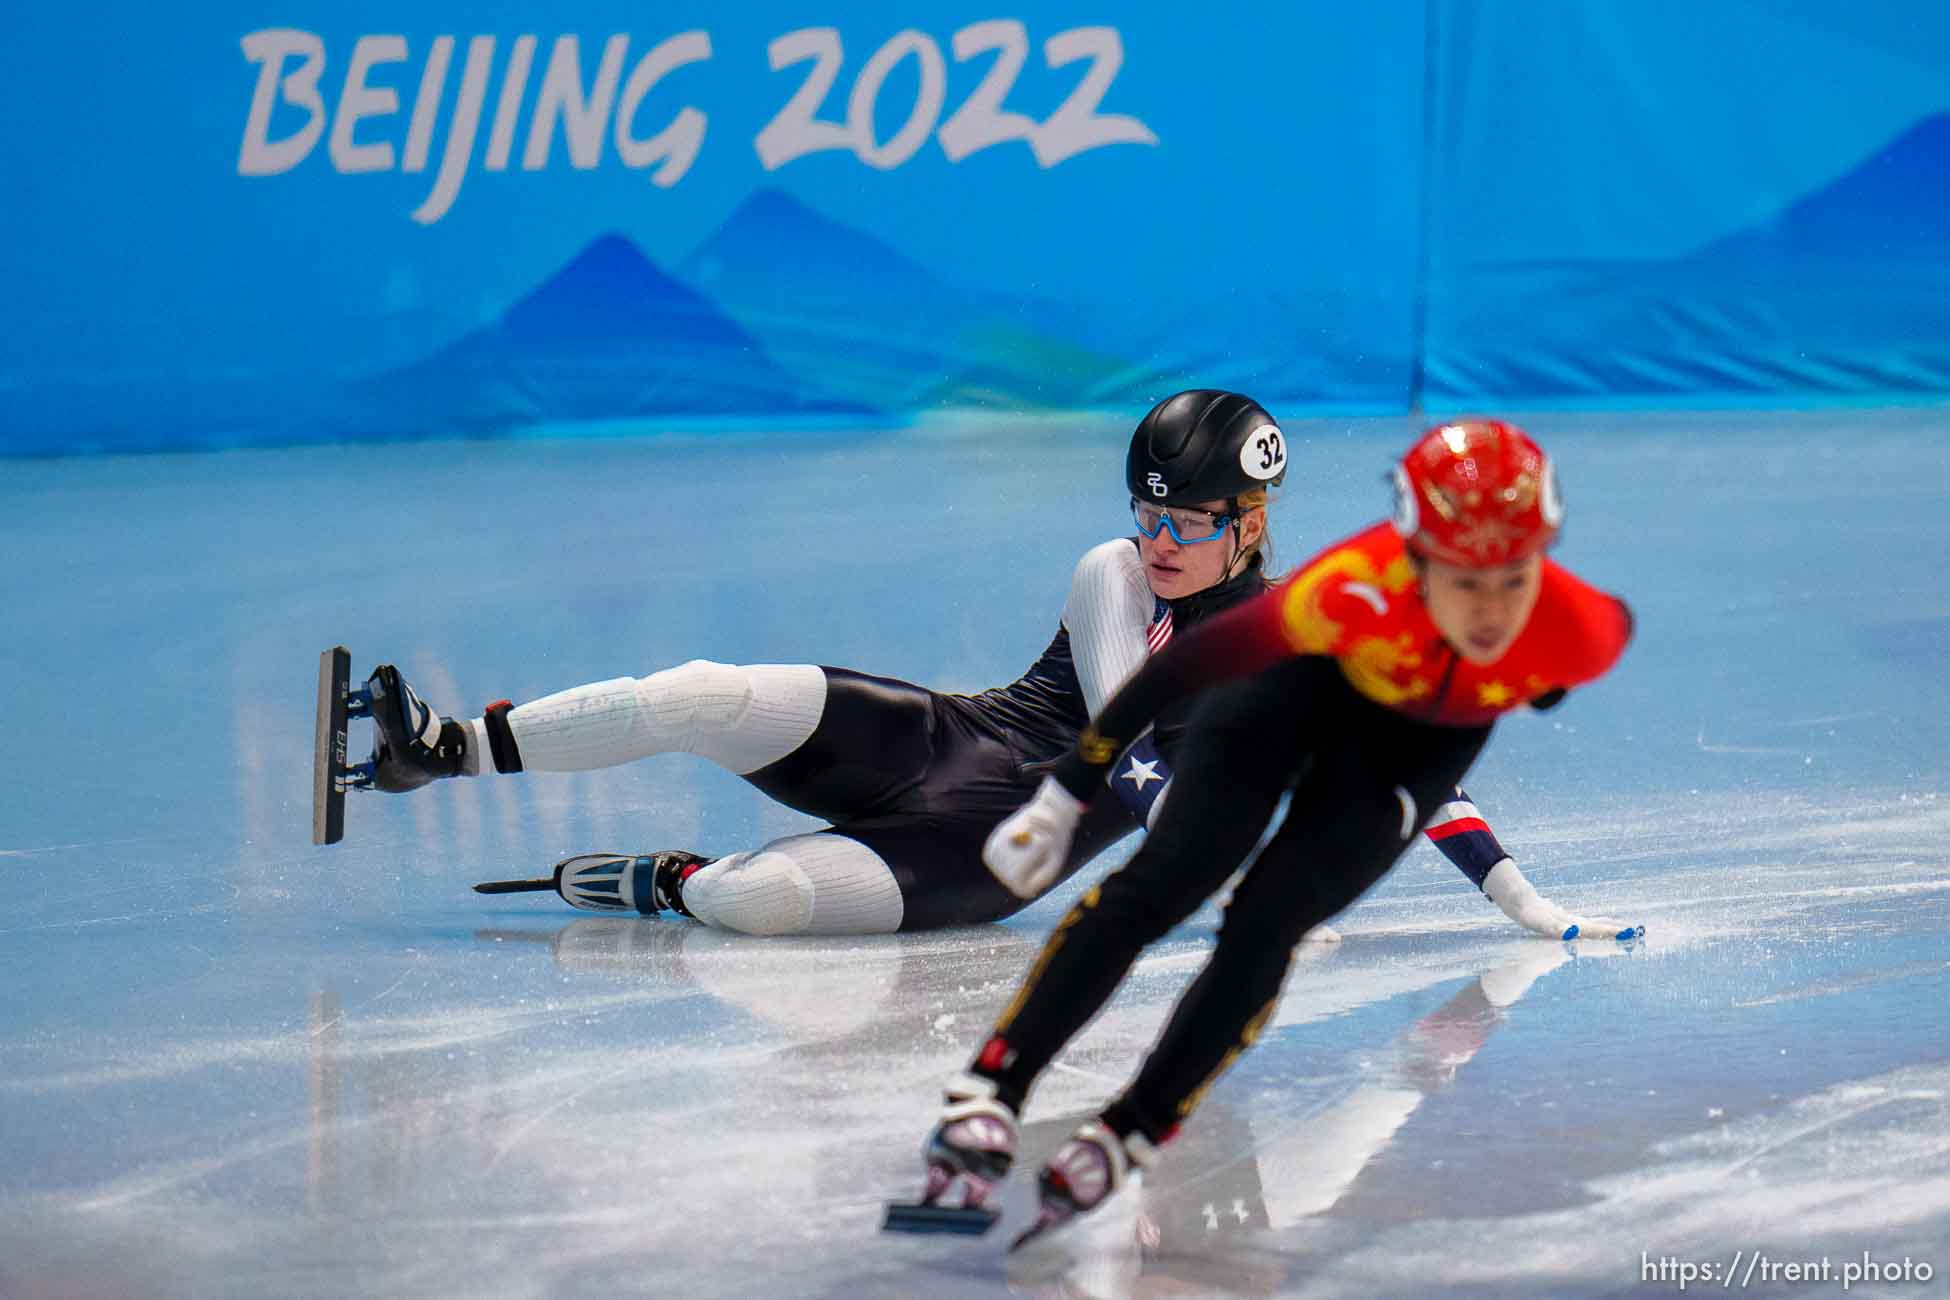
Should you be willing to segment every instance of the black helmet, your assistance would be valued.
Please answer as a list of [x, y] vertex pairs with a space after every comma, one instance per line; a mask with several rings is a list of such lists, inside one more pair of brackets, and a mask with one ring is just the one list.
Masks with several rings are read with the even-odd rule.
[[1256, 402], [1240, 394], [1216, 390], [1189, 390], [1174, 395], [1157, 404], [1135, 428], [1127, 457], [1127, 486], [1135, 499], [1168, 505], [1189, 505], [1206, 500], [1231, 499], [1251, 489], [1276, 486], [1283, 480], [1287, 459], [1284, 437], [1270, 415]]

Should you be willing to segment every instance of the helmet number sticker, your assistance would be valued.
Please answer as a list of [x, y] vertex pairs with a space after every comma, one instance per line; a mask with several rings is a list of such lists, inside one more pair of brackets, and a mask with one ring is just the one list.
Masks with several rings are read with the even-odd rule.
[[1162, 474], [1155, 471], [1146, 474], [1146, 484], [1155, 497], [1164, 498], [1168, 493], [1168, 487]]
[[1240, 453], [1241, 469], [1254, 480], [1266, 481], [1278, 478], [1284, 471], [1286, 464], [1286, 451], [1282, 433], [1275, 425], [1265, 424], [1257, 427], [1247, 436]]

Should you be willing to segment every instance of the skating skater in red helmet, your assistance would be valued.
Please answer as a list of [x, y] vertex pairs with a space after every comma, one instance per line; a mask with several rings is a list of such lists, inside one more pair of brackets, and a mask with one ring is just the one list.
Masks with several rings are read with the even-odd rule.
[[1060, 866], [1074, 826], [1101, 790], [1104, 770], [1159, 711], [1205, 686], [1180, 745], [1173, 792], [1137, 855], [1086, 893], [1060, 923], [966, 1072], [950, 1083], [946, 1110], [927, 1147], [926, 1204], [979, 1203], [1013, 1158], [1017, 1116], [1037, 1075], [1110, 997], [1144, 947], [1187, 918], [1239, 868], [1290, 788], [1290, 811], [1231, 893], [1215, 947], [1128, 1088], [1058, 1151], [1040, 1173], [1041, 1215], [1030, 1236], [1102, 1203], [1165, 1142], [1271, 1018], [1295, 943], [1378, 881], [1454, 791], [1501, 715], [1520, 707], [1547, 707], [1611, 669], [1632, 635], [1629, 609], [1545, 557], [1563, 516], [1551, 460], [1521, 429], [1500, 420], [1464, 420], [1427, 430], [1395, 470], [1396, 517], [1332, 545], [1270, 591], [1203, 624], [1148, 661], [1101, 710], [1029, 802], [999, 824], [984, 846], [985, 861], [1008, 888], [1033, 896]]

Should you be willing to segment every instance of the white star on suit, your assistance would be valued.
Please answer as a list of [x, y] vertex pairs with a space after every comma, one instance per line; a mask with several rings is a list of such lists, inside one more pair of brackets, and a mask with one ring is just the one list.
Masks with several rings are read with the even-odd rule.
[[1137, 790], [1142, 791], [1149, 782], [1155, 781], [1162, 782], [1165, 778], [1157, 773], [1156, 769], [1160, 760], [1142, 761], [1132, 758], [1129, 768], [1119, 778], [1133, 782]]

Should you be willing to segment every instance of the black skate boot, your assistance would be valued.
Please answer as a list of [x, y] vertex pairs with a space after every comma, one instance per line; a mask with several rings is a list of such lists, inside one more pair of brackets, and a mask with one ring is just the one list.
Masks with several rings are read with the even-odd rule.
[[[926, 1233], [952, 1232], [979, 1235], [991, 1228], [1000, 1213], [985, 1204], [994, 1186], [1006, 1176], [1012, 1164], [1018, 1138], [1017, 1114], [999, 1099], [993, 1081], [976, 1075], [962, 1074], [951, 1081], [945, 1094], [943, 1115], [925, 1145], [926, 1181], [920, 1202], [887, 1204], [883, 1231]], [[958, 1207], [939, 1203], [956, 1183], [962, 1184], [962, 1201]]]
[[436, 716], [390, 664], [375, 668], [367, 684], [370, 713], [378, 728], [372, 762], [372, 787], [386, 792], [402, 792], [416, 789], [438, 778], [458, 776], [463, 773], [467, 742], [466, 725]]
[[1098, 1118], [1085, 1122], [1046, 1163], [1039, 1176], [1040, 1207], [1037, 1221], [1016, 1239], [1010, 1250], [1018, 1250], [1044, 1234], [1063, 1226], [1076, 1216], [1095, 1210], [1124, 1187], [1136, 1173], [1155, 1159], [1155, 1148], [1140, 1132], [1121, 1139]]
[[475, 891], [489, 894], [554, 890], [567, 902], [580, 909], [606, 913], [631, 912], [650, 917], [666, 910], [691, 917], [681, 898], [683, 879], [715, 860], [686, 850], [667, 850], [638, 855], [610, 852], [575, 855], [557, 864], [550, 878], [477, 883]]

